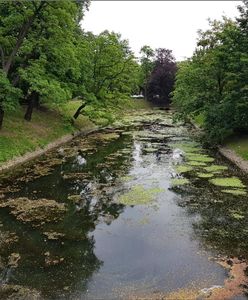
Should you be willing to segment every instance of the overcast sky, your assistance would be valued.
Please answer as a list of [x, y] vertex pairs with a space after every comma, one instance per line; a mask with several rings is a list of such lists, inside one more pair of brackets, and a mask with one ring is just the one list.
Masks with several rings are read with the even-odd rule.
[[96, 34], [101, 32], [106, 29], [121, 33], [122, 37], [129, 40], [130, 46], [138, 57], [140, 48], [144, 45], [149, 45], [153, 48], [167, 48], [172, 50], [177, 61], [191, 56], [196, 45], [197, 33], [197, 29], [206, 29], [208, 25], [207, 18], [216, 19], [220, 19], [224, 15], [233, 18], [238, 15], [237, 5], [241, 4], [241, 1], [92, 1], [88, 13], [87, 11], [81, 25], [87, 31], [91, 31]]

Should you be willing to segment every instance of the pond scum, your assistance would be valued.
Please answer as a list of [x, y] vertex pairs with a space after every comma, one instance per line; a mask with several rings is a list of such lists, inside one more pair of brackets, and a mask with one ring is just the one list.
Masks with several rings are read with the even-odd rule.
[[[86, 296], [90, 299], [174, 299], [233, 299], [238, 295], [242, 295], [248, 283], [246, 274], [247, 262], [245, 254], [248, 244], [247, 206], [246, 201], [247, 187], [244, 179], [235, 172], [231, 172], [227, 164], [192, 140], [188, 127], [173, 123], [171, 113], [150, 111], [130, 116], [123, 123], [119, 121], [115, 126], [90, 135], [86, 138], [79, 137], [58, 150], [50, 152], [21, 170], [2, 178], [0, 209], [1, 218], [0, 229], [0, 269], [2, 273], [0, 291], [0, 299], [75, 299]], [[133, 279], [138, 286], [136, 292], [124, 291], [114, 294], [118, 287], [128, 286]], [[226, 274], [217, 270], [217, 263], [226, 269], [230, 276], [226, 279]], [[146, 279], [150, 285], [143, 294], [142, 287]], [[173, 272], [171, 281], [166, 279], [170, 268]], [[205, 282], [200, 280], [206, 275]]]

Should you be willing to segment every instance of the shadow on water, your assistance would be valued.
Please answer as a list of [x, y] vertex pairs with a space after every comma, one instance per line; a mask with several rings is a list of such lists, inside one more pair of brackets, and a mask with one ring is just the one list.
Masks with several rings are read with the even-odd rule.
[[[227, 271], [208, 258], [220, 255], [247, 257], [248, 217], [246, 197], [224, 193], [221, 188], [210, 183], [209, 179], [196, 177], [202, 170], [198, 160], [205, 159], [208, 153], [215, 160], [215, 164], [227, 166], [222, 176], [241, 176], [220, 158], [202, 149], [203, 155], [192, 159], [196, 166], [185, 173], [177, 171], [177, 166], [182, 164], [188, 167], [186, 158], [180, 156], [180, 151], [192, 158], [193, 142], [189, 128], [180, 124], [175, 125], [169, 112], [157, 110], [132, 116], [116, 129], [110, 129], [90, 135], [86, 138], [79, 137], [58, 150], [50, 152], [38, 160], [1, 181], [0, 226], [0, 267], [2, 271], [2, 283], [23, 286], [39, 291], [45, 299], [125, 299], [143, 293], [147, 294], [159, 292], [168, 293], [182, 288], [201, 289], [215, 285], [222, 285], [227, 276]], [[36, 201], [45, 198], [50, 206], [43, 209], [45, 215], [40, 215], [33, 206], [26, 211], [21, 207], [16, 207], [17, 201], [27, 201], [26, 198]], [[49, 200], [54, 200], [66, 208], [66, 212], [54, 222], [48, 221], [49, 209], [54, 203]], [[188, 180], [186, 185], [172, 185], [173, 180]], [[15, 265], [10, 263], [13, 253], [17, 256]], [[241, 178], [243, 183], [247, 182], [245, 178]], [[15, 199], [14, 205], [9, 199]], [[7, 201], [8, 205], [1, 205]]]

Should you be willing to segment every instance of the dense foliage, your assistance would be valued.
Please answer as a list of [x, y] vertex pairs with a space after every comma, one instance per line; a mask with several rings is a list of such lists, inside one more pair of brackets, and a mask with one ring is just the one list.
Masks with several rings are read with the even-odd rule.
[[77, 117], [81, 110], [90, 105], [95, 108], [86, 110], [86, 112], [95, 111], [96, 106], [102, 108], [116, 104], [137, 88], [139, 77], [139, 66], [129, 48], [128, 41], [121, 39], [121, 35], [106, 31], [98, 35], [83, 31], [80, 26], [85, 9], [89, 6], [89, 0], [39, 0], [21, 1], [1, 1], [0, 6], [0, 61], [1, 65], [0, 74], [0, 128], [2, 124], [5, 111], [13, 110], [20, 105], [26, 105], [26, 112], [24, 117], [27, 121], [31, 121], [33, 109], [44, 105], [49, 107], [60, 106], [73, 98], [82, 99], [82, 105], [74, 116]]
[[201, 120], [202, 126], [204, 127], [207, 141], [212, 144], [216, 144], [222, 142], [227, 137], [236, 132], [248, 132], [248, 42], [248, 1], [245, 0], [243, 6], [239, 7], [240, 16], [235, 22], [224, 17], [222, 21], [214, 21], [210, 22], [210, 29], [205, 31], [199, 31], [199, 38], [197, 47], [192, 58], [179, 63], [179, 70], [177, 74], [174, 95], [174, 102], [180, 112], [182, 117]]
[[164, 48], [159, 48], [154, 50], [146, 45], [141, 48], [141, 70], [140, 83], [141, 89], [146, 98], [151, 101], [156, 102], [160, 102], [161, 104], [168, 105], [170, 101], [170, 95], [173, 89], [175, 79], [176, 69], [176, 64], [175, 59], [172, 54], [172, 51]]

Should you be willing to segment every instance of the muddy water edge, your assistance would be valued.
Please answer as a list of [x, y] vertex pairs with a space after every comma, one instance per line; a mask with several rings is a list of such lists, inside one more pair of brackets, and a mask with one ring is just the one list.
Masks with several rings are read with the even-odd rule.
[[78, 137], [63, 146], [20, 168], [1, 175], [0, 190], [0, 299], [74, 299], [246, 299], [248, 244], [248, 223], [247, 178], [216, 153], [202, 148], [194, 131], [189, 126], [174, 122], [172, 113], [158, 109], [135, 113], [110, 128], [82, 137]]

